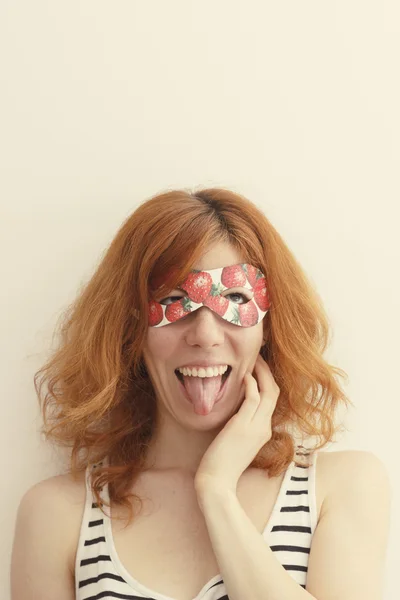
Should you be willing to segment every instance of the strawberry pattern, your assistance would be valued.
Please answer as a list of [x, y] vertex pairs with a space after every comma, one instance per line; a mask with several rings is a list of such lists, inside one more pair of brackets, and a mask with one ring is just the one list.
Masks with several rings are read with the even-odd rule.
[[[154, 327], [164, 326], [179, 320], [202, 306], [206, 306], [227, 321], [242, 327], [250, 327], [255, 325], [264, 318], [271, 305], [265, 276], [259, 269], [246, 263], [238, 264], [210, 270], [192, 270], [179, 287], [185, 291], [187, 296], [179, 298], [170, 304], [164, 305], [152, 299], [149, 303], [148, 316], [149, 326]], [[247, 301], [242, 304], [229, 300], [229, 294], [222, 295], [225, 291], [233, 289], [232, 295], [243, 295]], [[243, 288], [242, 292], [235, 288]]]

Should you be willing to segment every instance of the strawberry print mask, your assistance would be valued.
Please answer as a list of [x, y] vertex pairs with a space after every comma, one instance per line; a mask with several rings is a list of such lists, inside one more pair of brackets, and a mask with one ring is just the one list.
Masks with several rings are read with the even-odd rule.
[[[247, 327], [253, 326], [263, 319], [271, 305], [268, 294], [265, 276], [257, 267], [245, 263], [208, 270], [192, 270], [177, 289], [187, 292], [185, 296], [167, 296], [160, 301], [164, 302], [167, 298], [175, 300], [168, 304], [162, 304], [154, 300], [150, 300], [148, 314], [150, 327], [159, 327], [176, 322], [202, 306], [206, 306], [227, 321], [238, 326]], [[233, 296], [242, 296], [242, 303], [231, 300]], [[232, 290], [230, 293], [223, 293]]]

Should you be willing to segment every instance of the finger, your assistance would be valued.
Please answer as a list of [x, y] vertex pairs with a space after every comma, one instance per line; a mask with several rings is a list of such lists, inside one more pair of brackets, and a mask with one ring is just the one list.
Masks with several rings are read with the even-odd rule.
[[258, 357], [255, 364], [255, 371], [257, 376], [257, 380], [260, 392], [260, 394], [268, 392], [271, 388], [271, 377], [273, 380], [273, 376], [267, 363], [262, 359], [261, 355], [259, 355], [259, 359]]
[[249, 420], [251, 420], [259, 406], [260, 402], [260, 395], [258, 391], [257, 382], [249, 371], [246, 371], [244, 376], [245, 396], [244, 400], [240, 408], [239, 412], [241, 416]]
[[267, 413], [271, 411], [271, 415], [275, 409], [279, 393], [277, 390], [276, 382], [268, 365], [264, 360], [261, 361], [257, 361], [255, 366], [260, 393], [260, 408], [262, 407]]
[[260, 382], [263, 387], [263, 390], [268, 391], [266, 390], [271, 388], [277, 387], [275, 380], [271, 370], [267, 362], [260, 356], [258, 357], [261, 359], [256, 361], [255, 367], [257, 370], [257, 377], [259, 373], [260, 378]]

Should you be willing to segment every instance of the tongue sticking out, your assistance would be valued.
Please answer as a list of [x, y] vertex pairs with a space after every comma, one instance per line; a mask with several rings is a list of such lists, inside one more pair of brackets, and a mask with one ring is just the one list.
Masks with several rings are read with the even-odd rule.
[[212, 410], [221, 387], [221, 383], [222, 375], [211, 377], [207, 377], [183, 376], [183, 384], [191, 401], [194, 406], [194, 410], [197, 414], [204, 415], [208, 415]]

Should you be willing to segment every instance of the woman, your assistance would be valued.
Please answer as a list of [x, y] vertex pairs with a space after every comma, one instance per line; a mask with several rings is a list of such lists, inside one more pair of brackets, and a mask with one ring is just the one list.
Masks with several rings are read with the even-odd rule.
[[25, 493], [18, 512], [11, 568], [12, 600], [92, 600], [102, 598], [153, 598], [157, 600], [215, 600], [219, 598], [265, 600], [382, 599], [384, 561], [388, 536], [390, 491], [386, 469], [376, 455], [361, 451], [322, 452], [337, 431], [334, 415], [339, 406], [351, 404], [334, 377], [345, 373], [327, 363], [323, 356], [330, 328], [319, 298], [283, 240], [260, 210], [244, 197], [225, 189], [204, 189], [196, 192], [170, 191], [144, 202], [123, 224], [97, 270], [66, 315], [59, 348], [35, 377], [35, 386], [42, 405], [46, 438], [72, 448], [69, 473], [44, 480]]

